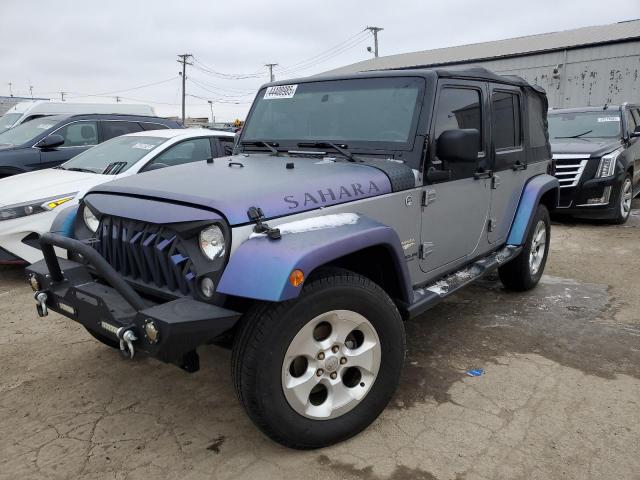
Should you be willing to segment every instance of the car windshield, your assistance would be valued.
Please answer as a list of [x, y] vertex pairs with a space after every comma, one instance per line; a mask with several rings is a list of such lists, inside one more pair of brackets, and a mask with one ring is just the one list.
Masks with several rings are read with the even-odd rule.
[[0, 118], [0, 133], [12, 127], [18, 119], [22, 117], [23, 113], [7, 113]]
[[15, 127], [0, 133], [0, 145], [21, 145], [33, 140], [38, 136], [58, 124], [58, 120], [53, 120], [50, 118], [39, 118], [21, 124]]
[[346, 142], [350, 147], [353, 142], [370, 142], [399, 144], [408, 142], [418, 111], [417, 107], [419, 96], [424, 84], [424, 79], [413, 77], [392, 77], [325, 81], [267, 87], [259, 92], [243, 131], [243, 142], [273, 141], [310, 142]]
[[67, 170], [73, 170], [90, 172], [99, 174], [104, 173], [116, 174], [124, 172], [146, 155], [167, 140], [166, 138], [149, 136], [120, 136], [107, 141], [92, 148], [76, 156], [67, 162], [63, 164], [60, 168]]
[[560, 113], [549, 113], [548, 118], [548, 128], [550, 139], [585, 138], [597, 138], [620, 137], [621, 133], [621, 120], [619, 111], [603, 111]]

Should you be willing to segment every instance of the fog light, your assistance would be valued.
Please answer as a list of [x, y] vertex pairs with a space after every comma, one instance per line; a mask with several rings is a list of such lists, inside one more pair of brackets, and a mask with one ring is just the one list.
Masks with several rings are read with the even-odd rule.
[[145, 333], [149, 343], [154, 344], [158, 342], [159, 340], [160, 333], [152, 319], [146, 319], [144, 326]]
[[207, 277], [203, 277], [200, 283], [200, 285], [201, 291], [204, 296], [208, 298], [214, 297], [213, 296], [215, 292], [215, 286], [214, 282], [211, 278]]
[[41, 289], [41, 287], [40, 283], [35, 275], [31, 275], [29, 279], [29, 282], [33, 291], [37, 291]]

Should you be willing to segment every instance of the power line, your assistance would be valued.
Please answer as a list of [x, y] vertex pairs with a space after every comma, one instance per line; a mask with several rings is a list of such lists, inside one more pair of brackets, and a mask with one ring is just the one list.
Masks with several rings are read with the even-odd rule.
[[[108, 96], [119, 93], [132, 91], [149, 87], [167, 83], [175, 80], [179, 77], [175, 76], [168, 79], [136, 86], [134, 87], [105, 92], [99, 93], [89, 94], [85, 94], [73, 95], [73, 98], [93, 97], [97, 97]], [[72, 98], [71, 96], [68, 98]]]

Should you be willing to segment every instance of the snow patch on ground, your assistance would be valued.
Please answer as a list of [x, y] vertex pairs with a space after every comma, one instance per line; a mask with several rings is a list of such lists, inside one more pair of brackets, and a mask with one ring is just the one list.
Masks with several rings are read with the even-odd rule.
[[[280, 230], [281, 235], [300, 233], [331, 228], [335, 228], [346, 225], [356, 224], [359, 219], [359, 215], [352, 213], [342, 213], [338, 214], [325, 215], [281, 224], [274, 227]], [[265, 237], [267, 233], [252, 233], [249, 238]]]

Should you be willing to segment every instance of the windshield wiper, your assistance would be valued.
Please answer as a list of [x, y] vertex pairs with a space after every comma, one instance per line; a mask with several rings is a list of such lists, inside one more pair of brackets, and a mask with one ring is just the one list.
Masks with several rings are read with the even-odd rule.
[[317, 142], [306, 142], [298, 143], [297, 146], [300, 147], [324, 148], [328, 147], [332, 148], [338, 152], [352, 162], [357, 162], [353, 154], [347, 150], [348, 145], [344, 144], [340, 145], [327, 141], [319, 141]]
[[114, 162], [110, 164], [102, 171], [102, 173], [100, 174], [107, 175], [116, 175], [120, 173], [127, 165], [127, 162]]
[[67, 168], [64, 170], [81, 172], [90, 173], [96, 173], [95, 171], [88, 169], [77, 167], [69, 167], [71, 168]]
[[592, 129], [585, 132], [578, 134], [570, 136], [566, 136], [554, 137], [555, 138], [562, 139], [579, 138], [592, 132], [594, 131]]
[[263, 146], [265, 147], [272, 152], [273, 155], [278, 156], [279, 152], [278, 151], [275, 147], [279, 146], [279, 144], [275, 142], [271, 142], [271, 143], [264, 141], [243, 141], [242, 140], [241, 145], [246, 145]]

